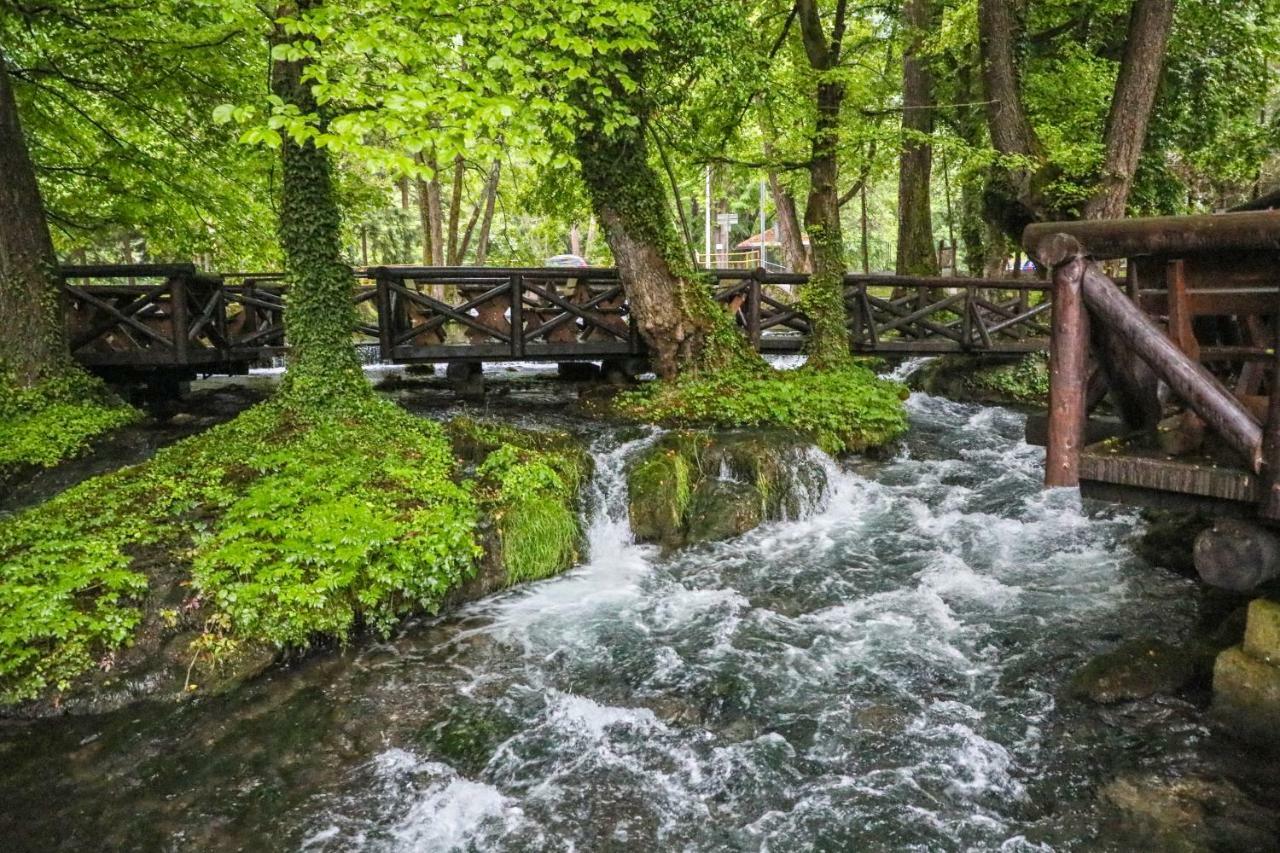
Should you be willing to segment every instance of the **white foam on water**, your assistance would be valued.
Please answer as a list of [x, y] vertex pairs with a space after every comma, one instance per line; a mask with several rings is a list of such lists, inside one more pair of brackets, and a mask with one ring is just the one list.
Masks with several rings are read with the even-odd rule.
[[[396, 804], [386, 832], [395, 844], [423, 849], [600, 849], [804, 849], [823, 833], [857, 850], [890, 836], [912, 849], [1045, 849], [1025, 834], [1016, 805], [1029, 798], [1025, 782], [1051, 754], [1046, 739], [1055, 698], [1038, 673], [1058, 639], [1080, 625], [1109, 624], [1130, 594], [1118, 533], [1134, 526], [1131, 513], [1089, 518], [1074, 492], [1039, 490], [1041, 451], [1021, 441], [1017, 416], [915, 394], [908, 405], [918, 429], [890, 463], [841, 465], [814, 449], [827, 488], [810, 496], [801, 518], [769, 523], [737, 539], [662, 558], [656, 549], [634, 544], [626, 515], [625, 465], [659, 435], [596, 445], [587, 563], [572, 572], [483, 603], [484, 625], [466, 630], [495, 637], [510, 657], [481, 659], [492, 670], [479, 696], [507, 684], [502, 701], [519, 712], [523, 727], [500, 745], [477, 780], [393, 749], [380, 756], [382, 778], [401, 780], [373, 799]], [[375, 834], [369, 825], [322, 819], [312, 837], [320, 847]]]
[[505, 830], [517, 830], [523, 821], [523, 813], [513, 798], [505, 796], [492, 786], [460, 778], [453, 778], [432, 785], [412, 803], [397, 825], [390, 830], [391, 839], [390, 850], [453, 850], [464, 848], [484, 825], [499, 821]]

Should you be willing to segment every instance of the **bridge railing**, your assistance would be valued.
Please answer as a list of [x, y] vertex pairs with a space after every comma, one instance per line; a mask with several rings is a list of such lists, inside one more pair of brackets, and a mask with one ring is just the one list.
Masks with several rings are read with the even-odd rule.
[[220, 277], [198, 271], [192, 264], [124, 264], [63, 267], [64, 297], [67, 301], [68, 335], [72, 355], [89, 366], [144, 366], [199, 365], [219, 361], [229, 345], [226, 323], [226, 295]]
[[[615, 268], [507, 268], [382, 266], [356, 270], [352, 297], [358, 320], [352, 343], [374, 347], [381, 359], [394, 362], [469, 360], [564, 360], [643, 356], [646, 351]], [[281, 354], [288, 345], [284, 320], [288, 284], [281, 273], [204, 274], [190, 264], [69, 266], [63, 270], [73, 351], [87, 365], [214, 367], [220, 363], [240, 365]], [[965, 351], [1017, 352], [1043, 348], [1048, 334], [1049, 283], [1025, 279], [927, 278], [884, 275], [847, 275], [844, 282], [850, 344], [857, 352], [934, 353]], [[714, 280], [714, 295], [757, 349], [767, 353], [801, 352], [811, 327], [799, 297], [809, 276], [761, 270], [720, 269], [707, 271]]]

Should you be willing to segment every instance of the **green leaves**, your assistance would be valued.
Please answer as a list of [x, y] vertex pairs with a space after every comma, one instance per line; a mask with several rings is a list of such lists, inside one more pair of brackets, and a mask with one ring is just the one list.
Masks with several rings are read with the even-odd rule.
[[808, 367], [765, 374], [728, 372], [717, 376], [654, 384], [619, 396], [615, 405], [619, 413], [635, 419], [676, 426], [751, 427], [778, 427], [807, 435], [828, 453], [855, 452], [888, 442], [906, 430], [907, 424], [902, 402], [907, 392], [901, 385], [881, 379], [860, 364], [821, 372]]

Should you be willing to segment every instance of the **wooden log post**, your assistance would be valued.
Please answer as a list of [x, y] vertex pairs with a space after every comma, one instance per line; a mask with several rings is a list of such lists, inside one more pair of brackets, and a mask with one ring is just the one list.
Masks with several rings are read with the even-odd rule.
[[1046, 452], [1045, 486], [1050, 487], [1075, 487], [1079, 481], [1079, 454], [1084, 433], [1086, 411], [1088, 336], [1088, 318], [1081, 295], [1081, 279], [1085, 263], [1083, 257], [1075, 256], [1057, 265], [1054, 270], [1054, 303], [1050, 349], [1050, 378], [1048, 432]]
[[1280, 576], [1280, 537], [1274, 532], [1252, 523], [1235, 519], [1218, 519], [1212, 527], [1200, 532], [1195, 541], [1193, 551], [1194, 564], [1200, 577], [1211, 586], [1238, 592], [1249, 592], [1261, 584]]
[[[1252, 472], [1259, 473], [1262, 467], [1262, 427], [1247, 408], [1204, 367], [1187, 356], [1098, 266], [1093, 260], [1085, 264], [1080, 280], [1083, 299], [1092, 315], [1118, 337], [1128, 351], [1143, 359], [1172, 390], [1181, 399], [1238, 453]], [[1035, 243], [1040, 261], [1056, 266], [1072, 258], [1083, 255], [1083, 249], [1075, 238], [1067, 234], [1056, 234]]]
[[1273, 319], [1275, 331], [1272, 337], [1272, 371], [1263, 449], [1265, 461], [1265, 493], [1258, 511], [1263, 518], [1273, 521], [1280, 521], [1280, 312]]

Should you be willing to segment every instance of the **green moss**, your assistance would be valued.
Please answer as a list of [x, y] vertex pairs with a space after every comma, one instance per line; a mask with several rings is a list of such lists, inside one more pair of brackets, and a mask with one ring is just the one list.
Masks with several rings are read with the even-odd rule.
[[792, 371], [736, 372], [657, 383], [618, 396], [614, 410], [623, 417], [675, 426], [766, 427], [788, 430], [806, 436], [830, 453], [855, 452], [887, 442], [904, 432], [907, 424], [902, 401], [907, 393], [901, 385], [880, 378], [859, 364], [828, 370], [804, 368]]
[[86, 481], [45, 503], [0, 522], [0, 558], [7, 582], [0, 584], [0, 702], [29, 699], [51, 688], [61, 690], [110, 651], [128, 645], [142, 619], [149, 579], [133, 565], [144, 554], [149, 564], [190, 565], [191, 607], [201, 609], [209, 633], [200, 647], [230, 649], [238, 641], [267, 642], [277, 646], [302, 646], [320, 637], [344, 639], [362, 625], [385, 631], [404, 613], [435, 608], [472, 569], [479, 550], [474, 538], [478, 509], [472, 494], [454, 480], [454, 460], [443, 430], [384, 401], [369, 398], [356, 405], [304, 413], [275, 401], [257, 406], [233, 421], [160, 451], [148, 462]]
[[811, 336], [806, 346], [809, 366], [816, 370], [840, 370], [848, 367], [852, 362], [846, 321], [847, 317], [844, 301], [844, 273], [846, 269], [843, 241], [839, 228], [827, 229], [810, 222], [808, 228], [813, 259], [814, 273], [801, 289], [800, 305], [811, 322]]
[[1047, 406], [1049, 378], [1047, 353], [1031, 353], [1015, 361], [986, 359], [970, 355], [943, 356], [928, 364], [909, 380], [912, 386], [924, 392], [961, 400], [993, 404], [1039, 406]]
[[576, 440], [563, 432], [519, 430], [505, 425], [457, 419], [448, 426], [455, 450], [464, 459], [476, 463], [474, 481], [483, 516], [491, 520], [496, 537], [496, 548], [509, 584], [542, 579], [563, 571], [578, 562], [583, 537], [578, 510], [578, 493], [590, 472], [591, 462]]
[[46, 380], [32, 387], [21, 387], [9, 376], [0, 371], [0, 478], [21, 467], [31, 465], [49, 467], [85, 451], [94, 437], [138, 420], [141, 414], [118, 399], [97, 379], [75, 368], [56, 380]]
[[627, 471], [629, 517], [633, 532], [638, 541], [659, 542], [668, 547], [675, 547], [681, 544], [693, 493], [692, 482], [697, 472], [696, 453], [706, 437], [695, 434], [683, 433], [664, 437], [661, 443], [638, 459]]
[[629, 521], [637, 541], [657, 543], [668, 551], [690, 544], [734, 538], [766, 521], [798, 517], [811, 500], [821, 495], [827, 486], [823, 470], [809, 454], [808, 440], [789, 431], [680, 431], [668, 433], [634, 459], [627, 471]]

